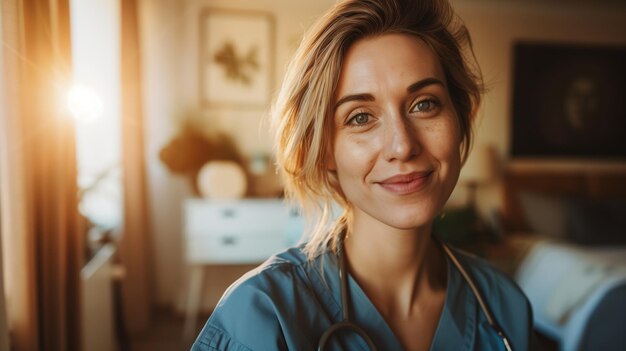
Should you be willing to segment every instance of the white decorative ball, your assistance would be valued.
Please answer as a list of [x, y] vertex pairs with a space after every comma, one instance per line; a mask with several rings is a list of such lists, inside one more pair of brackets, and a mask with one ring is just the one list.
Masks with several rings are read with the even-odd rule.
[[232, 161], [209, 161], [201, 169], [197, 177], [197, 182], [198, 188], [202, 196], [213, 199], [237, 199], [244, 196], [247, 188], [247, 183], [246, 176], [240, 165]]

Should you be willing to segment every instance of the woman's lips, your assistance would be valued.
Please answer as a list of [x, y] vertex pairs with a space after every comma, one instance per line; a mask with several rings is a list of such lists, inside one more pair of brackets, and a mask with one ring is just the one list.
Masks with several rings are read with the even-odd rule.
[[415, 172], [407, 174], [394, 176], [376, 183], [385, 189], [389, 191], [400, 195], [404, 195], [412, 193], [422, 189], [427, 183], [433, 171], [424, 171], [422, 172]]

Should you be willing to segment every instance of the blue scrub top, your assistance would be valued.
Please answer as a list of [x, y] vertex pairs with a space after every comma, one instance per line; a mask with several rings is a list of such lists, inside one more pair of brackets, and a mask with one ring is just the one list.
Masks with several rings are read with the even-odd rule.
[[[243, 276], [226, 291], [192, 347], [192, 351], [225, 350], [247, 351], [252, 350], [316, 350], [321, 335], [332, 325], [342, 319], [337, 256], [329, 251], [312, 261], [308, 261], [301, 247], [295, 247], [272, 257], [262, 265]], [[430, 350], [504, 350], [502, 340], [490, 326], [469, 286], [448, 257], [447, 271], [448, 277], [445, 302], [431, 346]], [[455, 251], [459, 261], [473, 278], [496, 320], [509, 339], [514, 351], [529, 350], [532, 331], [532, 313], [527, 299], [515, 283], [483, 261], [475, 257]], [[349, 277], [349, 289], [353, 319], [373, 340], [379, 350], [402, 350], [402, 346], [384, 319], [354, 279]], [[330, 350], [367, 350], [366, 343], [352, 332], [338, 337], [334, 335]]]

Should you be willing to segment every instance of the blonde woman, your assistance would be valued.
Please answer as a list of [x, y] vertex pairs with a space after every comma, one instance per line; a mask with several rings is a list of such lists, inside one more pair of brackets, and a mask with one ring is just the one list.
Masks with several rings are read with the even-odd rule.
[[[473, 118], [481, 98], [481, 80], [473, 61], [469, 35], [446, 1], [400, 0], [347, 0], [338, 3], [307, 33], [289, 67], [274, 109], [277, 163], [285, 183], [286, 195], [299, 203], [316, 223], [305, 244], [280, 253], [240, 279], [225, 293], [194, 345], [192, 350], [508, 350], [528, 350], [532, 331], [531, 309], [525, 297], [514, 283], [480, 260], [455, 251], [432, 237], [432, 224], [452, 192], [471, 143]], [[342, 209], [338, 216], [332, 214], [334, 203]]]

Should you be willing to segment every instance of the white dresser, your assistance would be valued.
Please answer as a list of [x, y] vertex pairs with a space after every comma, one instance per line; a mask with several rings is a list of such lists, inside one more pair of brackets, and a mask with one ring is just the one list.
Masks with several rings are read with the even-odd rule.
[[298, 241], [303, 228], [302, 219], [298, 212], [288, 207], [286, 203], [280, 199], [252, 199], [229, 201], [212, 201], [201, 199], [188, 199], [184, 205], [184, 217], [186, 248], [186, 260], [188, 264], [244, 264], [261, 262], [277, 252], [294, 244]]
[[297, 211], [290, 207], [281, 199], [260, 199], [224, 200], [189, 199], [184, 202], [184, 232], [186, 264], [190, 267], [190, 273], [187, 296], [185, 335], [190, 338], [195, 331], [195, 324], [204, 282], [204, 266], [214, 264], [247, 264], [260, 263], [272, 255], [297, 243], [304, 229], [304, 221]]

